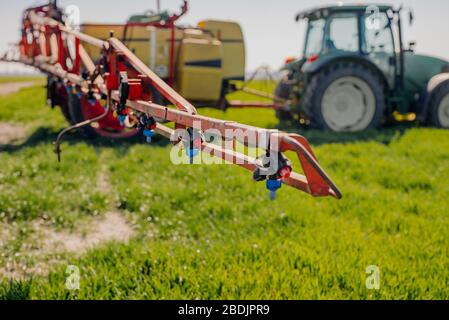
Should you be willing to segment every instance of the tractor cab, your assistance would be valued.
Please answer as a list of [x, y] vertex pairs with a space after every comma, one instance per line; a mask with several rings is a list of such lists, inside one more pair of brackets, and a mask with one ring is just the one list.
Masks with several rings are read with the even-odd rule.
[[368, 60], [385, 73], [386, 79], [391, 86], [395, 85], [400, 69], [396, 52], [402, 51], [400, 32], [393, 22], [396, 12], [389, 6], [376, 7], [372, 6], [339, 6], [317, 9], [303, 12], [297, 15], [297, 22], [301, 19], [307, 19], [308, 23], [304, 48], [304, 57], [309, 64], [322, 59], [327, 61], [336, 57], [353, 56]]
[[[278, 117], [282, 120], [297, 118], [303, 123], [309, 123], [315, 127], [337, 131], [358, 131], [378, 127], [384, 119], [397, 114], [405, 119], [409, 114], [411, 119], [427, 120], [431, 93], [427, 89], [430, 79], [448, 69], [449, 62], [432, 57], [414, 54], [414, 41], [405, 47], [403, 43], [402, 23], [403, 9], [396, 9], [387, 5], [342, 5], [317, 8], [300, 12], [296, 17], [296, 21], [307, 20], [307, 27], [302, 58], [285, 65], [283, 69], [288, 71], [288, 75], [279, 84], [275, 93], [276, 99], [283, 99], [288, 102], [283, 109], [276, 110]], [[414, 19], [414, 14], [409, 10], [408, 18], [410, 25]]]
[[148, 11], [143, 14], [137, 14], [133, 15], [128, 19], [128, 23], [157, 23], [161, 22], [165, 23], [169, 20], [171, 16], [169, 12], [165, 11], [157, 13], [152, 11]]

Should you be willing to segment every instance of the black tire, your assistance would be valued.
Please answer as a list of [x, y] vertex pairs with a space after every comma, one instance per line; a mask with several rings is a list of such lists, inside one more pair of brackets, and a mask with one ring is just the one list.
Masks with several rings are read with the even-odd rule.
[[[81, 105], [81, 101], [79, 97], [76, 93], [69, 92], [67, 101], [68, 109], [68, 113], [72, 124], [76, 124], [82, 122], [86, 120], [83, 115]], [[79, 129], [78, 129], [82, 136], [88, 139], [92, 140], [101, 136], [92, 126], [85, 126]], [[164, 101], [163, 96], [156, 90], [152, 88], [153, 96], [153, 103], [157, 104], [162, 105]]]
[[[444, 99], [448, 99], [449, 95], [449, 81], [447, 81], [442, 84], [436, 88], [436, 90], [432, 93], [429, 105], [427, 121], [428, 124], [435, 127], [449, 129], [449, 123], [443, 123], [439, 116], [440, 108], [443, 107], [442, 103]], [[448, 116], [449, 119], [449, 115]]]
[[[290, 100], [292, 91], [292, 86], [291, 82], [287, 78], [283, 78], [278, 84], [276, 88], [274, 93], [275, 97], [284, 100]], [[293, 120], [293, 115], [289, 107], [287, 106], [284, 107], [280, 109], [276, 109], [276, 117], [282, 122], [290, 121]]]
[[47, 104], [53, 109], [58, 105], [64, 117], [69, 124], [73, 124], [73, 121], [69, 113], [67, 97], [61, 96], [61, 92], [58, 92], [57, 87], [63, 85], [58, 79], [48, 76], [47, 81]]
[[[383, 118], [386, 106], [385, 99], [384, 87], [381, 81], [374, 71], [369, 68], [357, 63], [346, 63], [335, 63], [324, 69], [312, 77], [303, 97], [303, 110], [311, 121], [311, 126], [322, 130], [335, 131], [362, 131], [368, 129], [373, 129], [379, 127]], [[365, 87], [370, 89], [375, 100], [373, 104], [374, 111], [371, 120], [370, 116], [364, 121], [368, 124], [362, 126], [364, 127], [358, 130], [356, 124], [352, 127], [343, 127], [342, 130], [337, 130], [328, 123], [323, 115], [323, 98], [328, 88], [338, 80], [341, 80], [347, 77], [359, 79], [358, 81], [367, 85]]]
[[[74, 124], [79, 123], [85, 121], [81, 108], [81, 102], [79, 97], [76, 93], [70, 92], [68, 94], [68, 108], [70, 116]], [[81, 128], [80, 127], [79, 131], [84, 138], [91, 139], [95, 139], [99, 136], [97, 132], [90, 126], [85, 126]]]

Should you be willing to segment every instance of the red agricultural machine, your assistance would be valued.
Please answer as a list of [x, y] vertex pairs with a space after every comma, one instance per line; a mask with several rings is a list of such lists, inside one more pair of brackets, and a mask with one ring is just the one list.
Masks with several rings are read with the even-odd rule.
[[[276, 130], [268, 130], [199, 115], [196, 108], [164, 81], [119, 40], [112, 35], [106, 40], [96, 38], [72, 29], [65, 23], [66, 19], [62, 10], [56, 6], [56, 1], [51, 1], [46, 5], [27, 9], [23, 15], [22, 38], [18, 46], [20, 53], [16, 58], [5, 56], [3, 60], [23, 63], [36, 68], [48, 75], [48, 97], [52, 105], [59, 106], [72, 125], [61, 132], [55, 144], [55, 151], [60, 158], [62, 137], [67, 133], [77, 129], [84, 129], [87, 134], [93, 133], [110, 138], [127, 137], [142, 133], [149, 143], [154, 135], [158, 134], [170, 139], [173, 144], [184, 148], [191, 164], [201, 153], [208, 153], [253, 172], [253, 178], [257, 181], [265, 181], [273, 199], [278, 188], [285, 184], [315, 196], [330, 196], [340, 199], [341, 193], [319, 164], [306, 139], [300, 135], [284, 133]], [[263, 157], [251, 157], [236, 150], [236, 143], [263, 150]], [[293, 172], [292, 163], [285, 157], [284, 152], [294, 152], [298, 158], [303, 170], [302, 174]], [[86, 45], [96, 47], [101, 54], [95, 63], [85, 50]], [[212, 130], [220, 137], [221, 143], [208, 142], [204, 133]], [[157, 104], [155, 98], [160, 95], [167, 101], [167, 105]], [[74, 123], [77, 119], [85, 119], [80, 122]], [[170, 128], [169, 123], [174, 124], [174, 129]]]

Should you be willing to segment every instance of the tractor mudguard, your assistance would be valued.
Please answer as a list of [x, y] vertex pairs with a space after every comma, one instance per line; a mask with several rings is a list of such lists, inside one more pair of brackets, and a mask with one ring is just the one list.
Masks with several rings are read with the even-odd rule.
[[307, 60], [308, 59], [302, 58], [284, 64], [281, 68], [280, 71], [288, 71], [292, 72], [293, 71], [297, 71], [301, 69], [303, 65]]
[[380, 76], [384, 83], [385, 84], [389, 84], [384, 74], [380, 71], [378, 67], [365, 56], [357, 53], [345, 52], [333, 52], [333, 53], [326, 55], [321, 56], [316, 60], [312, 62], [306, 61], [302, 67], [302, 72], [305, 74], [311, 75], [315, 74], [324, 68], [334, 63], [344, 61], [359, 63], [364, 65], [374, 70]]
[[417, 117], [422, 121], [426, 120], [429, 108], [430, 101], [434, 92], [444, 84], [449, 82], [449, 73], [440, 73], [431, 78], [428, 83], [423, 94], [422, 99], [422, 103], [419, 104], [419, 108], [417, 111]]

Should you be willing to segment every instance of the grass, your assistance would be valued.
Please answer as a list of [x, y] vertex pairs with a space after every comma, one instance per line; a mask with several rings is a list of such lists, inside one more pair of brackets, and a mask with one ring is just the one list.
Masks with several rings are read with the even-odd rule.
[[[353, 134], [332, 134], [288, 128], [300, 132], [309, 138], [322, 165], [341, 188], [344, 195], [343, 200], [315, 199], [289, 188], [283, 188], [275, 202], [269, 201], [264, 185], [252, 182], [248, 172], [232, 166], [172, 166], [169, 158], [170, 146], [160, 141], [152, 146], [135, 142], [84, 141], [75, 134], [65, 143], [62, 164], [57, 164], [51, 145], [59, 130], [66, 125], [59, 111], [44, 107], [44, 89], [35, 86], [0, 100], [0, 121], [28, 125], [30, 132], [27, 140], [18, 145], [0, 146], [0, 216], [4, 224], [17, 226], [21, 231], [13, 241], [0, 248], [0, 266], [22, 249], [30, 237], [30, 224], [43, 217], [56, 229], [70, 229], [89, 217], [102, 215], [112, 206], [134, 223], [138, 235], [127, 244], [111, 243], [79, 256], [69, 254], [64, 257], [64, 263], [52, 269], [48, 276], [14, 281], [0, 280], [0, 298], [7, 299], [406, 299], [449, 299], [449, 266], [449, 220], [449, 131], [413, 126], [391, 126], [382, 130]], [[272, 110], [229, 110], [225, 112], [202, 108], [199, 113], [263, 127], [278, 127]], [[81, 290], [72, 293], [65, 288], [66, 268], [70, 263], [80, 268]], [[365, 287], [366, 269], [370, 265], [379, 266], [381, 273], [381, 290], [371, 291]], [[109, 176], [112, 192], [105, 194], [96, 189], [96, 181], [101, 171]]]
[[6, 83], [17, 82], [28, 82], [41, 81], [45, 81], [45, 80], [42, 76], [36, 75], [32, 75], [28, 76], [6, 76], [0, 77], [0, 84]]

